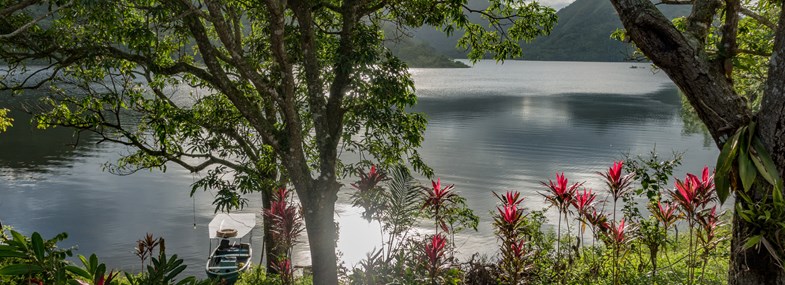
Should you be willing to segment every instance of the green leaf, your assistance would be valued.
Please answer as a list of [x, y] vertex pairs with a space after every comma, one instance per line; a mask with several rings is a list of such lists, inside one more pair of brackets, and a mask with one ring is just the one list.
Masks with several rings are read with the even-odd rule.
[[27, 256], [25, 253], [16, 251], [14, 250], [0, 250], [0, 258], [10, 258], [14, 257], [19, 258], [23, 258]]
[[11, 233], [14, 241], [16, 241], [18, 245], [24, 249], [25, 251], [29, 249], [27, 239], [20, 233], [16, 231], [12, 230], [11, 229]]
[[725, 142], [717, 160], [715, 172], [715, 185], [718, 197], [723, 204], [729, 196], [731, 191], [730, 186], [730, 176], [733, 163], [736, 159], [741, 131], [741, 128], [727, 141]]
[[184, 265], [182, 266], [180, 266], [171, 271], [170, 273], [166, 275], [165, 280], [170, 281], [168, 280], [172, 280], [185, 269], [186, 269], [186, 266]]
[[714, 179], [716, 192], [721, 204], [722, 204], [726, 201], [730, 194], [730, 183], [729, 178], [730, 172], [724, 173], [715, 173]]
[[44, 259], [45, 253], [44, 242], [41, 236], [38, 232], [34, 232], [31, 237], [31, 240], [33, 251], [37, 260], [39, 261], [43, 261]]
[[[775, 186], [772, 193], [772, 198], [775, 205], [780, 205], [785, 203], [785, 199], [783, 198], [783, 194], [781, 190], [781, 187], [777, 186]], [[778, 183], [774, 185], [779, 185], [779, 183]]]
[[718, 161], [716, 167], [718, 172], [727, 172], [731, 170], [732, 164], [736, 157], [738, 150], [739, 143], [739, 139], [741, 132], [741, 128], [724, 144], [719, 156], [718, 157]]
[[89, 263], [86, 258], [82, 255], [78, 255], [78, 257], [82, 263], [87, 269], [88, 270], [90, 270], [89, 265]]
[[101, 263], [102, 264], [99, 264], [95, 272], [94, 273], [95, 278], [104, 276], [106, 271], [106, 267], [105, 264]]
[[92, 279], [90, 273], [80, 267], [70, 265], [65, 267], [66, 270], [71, 273], [87, 280], [91, 280]]
[[755, 138], [752, 143], [752, 150], [754, 151], [752, 157], [754, 163], [762, 177], [768, 181], [772, 185], [776, 185], [778, 180], [780, 180], [779, 173], [776, 166], [773, 161], [770, 155], [763, 145], [761, 141], [757, 138]]
[[95, 254], [91, 254], [91, 255], [89, 258], [89, 263], [88, 270], [94, 273], [97, 270], [98, 266], [98, 260], [96, 255]]
[[757, 172], [754, 165], [750, 160], [748, 154], [745, 152], [740, 152], [738, 157], [739, 165], [739, 175], [741, 179], [743, 188], [745, 192], [748, 192], [754, 182], [757, 175]]
[[760, 235], [756, 235], [747, 239], [743, 246], [744, 249], [748, 249], [753, 247], [760, 243], [762, 236]]
[[5, 275], [10, 276], [23, 275], [33, 273], [42, 272], [44, 269], [37, 265], [27, 264], [10, 264], [0, 269], [0, 276]]

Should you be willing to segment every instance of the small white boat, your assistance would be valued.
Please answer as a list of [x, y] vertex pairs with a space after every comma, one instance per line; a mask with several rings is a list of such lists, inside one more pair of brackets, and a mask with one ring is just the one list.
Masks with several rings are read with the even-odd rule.
[[[248, 242], [243, 242], [243, 238], [250, 233], [256, 224], [256, 218], [255, 214], [224, 214], [222, 213], [215, 216], [209, 225], [210, 249], [211, 254], [208, 259], [206, 265], [206, 272], [209, 278], [217, 280], [223, 280], [228, 284], [233, 284], [237, 279], [240, 273], [250, 268], [252, 252], [250, 237], [248, 238]], [[217, 246], [213, 250], [213, 242], [217, 240]]]

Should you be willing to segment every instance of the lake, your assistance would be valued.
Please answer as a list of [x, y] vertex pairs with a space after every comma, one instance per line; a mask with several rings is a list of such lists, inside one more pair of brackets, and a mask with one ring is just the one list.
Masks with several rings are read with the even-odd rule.
[[[663, 73], [652, 71], [647, 64], [561, 62], [508, 61], [501, 65], [491, 61], [482, 61], [468, 69], [412, 69], [420, 102], [414, 109], [427, 115], [429, 122], [421, 154], [443, 183], [456, 184], [456, 189], [481, 219], [478, 232], [466, 232], [458, 237], [459, 252], [467, 255], [477, 251], [492, 254], [495, 247], [490, 215], [496, 204], [492, 191], [518, 190], [528, 197], [523, 205], [532, 209], [541, 209], [545, 202], [536, 192], [545, 190], [539, 182], [553, 177], [558, 172], [564, 172], [571, 181], [586, 181], [588, 187], [601, 189], [601, 182], [594, 172], [603, 170], [624, 154], [648, 154], [654, 147], [666, 158], [673, 150], [684, 152], [684, 164], [676, 173], [697, 172], [705, 165], [713, 166], [718, 150], [703, 133], [685, 133], [677, 87]], [[47, 238], [64, 231], [70, 234], [63, 246], [78, 245], [77, 254], [96, 253], [109, 267], [138, 271], [141, 263], [133, 253], [134, 242], [148, 232], [167, 238], [167, 253], [175, 253], [186, 260], [187, 273], [202, 277], [208, 251], [207, 224], [213, 216], [212, 192], [197, 192], [193, 199], [188, 196], [190, 186], [199, 176], [172, 165], [165, 173], [143, 171], [127, 176], [116, 176], [103, 171], [103, 165], [129, 150], [117, 145], [97, 144], [95, 138], [83, 135], [75, 148], [72, 144], [77, 140], [69, 129], [40, 131], [28, 126], [29, 116], [15, 109], [16, 126], [0, 136], [0, 221], [28, 234], [38, 230]], [[378, 227], [359, 218], [359, 210], [348, 206], [349, 188], [340, 191], [337, 215], [341, 227], [339, 248], [347, 265], [352, 266], [379, 243]], [[0, 108], [15, 108], [29, 98], [0, 96]], [[309, 264], [307, 251], [300, 246], [295, 263]], [[247, 213], [259, 212], [259, 196], [253, 194]], [[261, 245], [261, 231], [259, 227], [253, 240], [258, 249]]]

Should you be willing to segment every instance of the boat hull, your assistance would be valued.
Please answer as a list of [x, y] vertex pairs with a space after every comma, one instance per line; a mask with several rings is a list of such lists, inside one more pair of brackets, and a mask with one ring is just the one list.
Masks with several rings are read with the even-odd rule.
[[249, 244], [245, 243], [217, 247], [212, 253], [208, 259], [206, 265], [206, 271], [207, 275], [210, 279], [223, 280], [228, 284], [234, 284], [238, 279], [240, 274], [250, 268], [251, 262], [252, 251]]

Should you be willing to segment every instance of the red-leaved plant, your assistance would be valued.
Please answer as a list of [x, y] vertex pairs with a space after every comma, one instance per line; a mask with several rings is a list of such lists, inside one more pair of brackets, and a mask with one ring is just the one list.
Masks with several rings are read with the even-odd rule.
[[427, 271], [429, 275], [429, 278], [432, 284], [438, 284], [437, 279], [441, 270], [445, 265], [445, 259], [444, 257], [446, 252], [447, 238], [442, 234], [435, 234], [425, 241], [423, 249], [426, 258], [425, 262]]
[[364, 210], [362, 214], [363, 218], [369, 221], [378, 218], [378, 216], [383, 210], [384, 204], [382, 200], [383, 190], [378, 184], [387, 179], [387, 175], [383, 171], [377, 170], [376, 166], [372, 165], [369, 171], [366, 173], [361, 170], [358, 171], [358, 175], [360, 180], [350, 185], [358, 191], [352, 194], [352, 205], [356, 207], [360, 207]]
[[504, 195], [500, 195], [494, 192], [493, 194], [501, 201], [501, 205], [497, 207], [497, 215], [494, 216], [494, 225], [497, 237], [501, 242], [501, 257], [499, 261], [499, 268], [501, 272], [501, 281], [506, 284], [518, 284], [521, 280], [525, 271], [528, 267], [528, 255], [523, 230], [523, 220], [525, 216], [520, 205], [523, 199], [518, 191], [508, 191]]
[[[270, 208], [264, 209], [263, 213], [271, 222], [271, 237], [274, 242], [275, 255], [279, 257], [277, 269], [282, 269], [287, 269], [282, 262], [288, 262], [290, 268], [291, 266], [290, 262], [292, 255], [292, 250], [298, 239], [304, 230], [304, 225], [302, 221], [301, 210], [290, 197], [291, 191], [284, 187], [280, 187], [273, 193], [273, 197]], [[277, 271], [282, 277], [286, 277], [287, 271]], [[275, 265], [273, 269], [276, 269]]]
[[[703, 225], [703, 228], [699, 228], [698, 237], [708, 239], [708, 235], [714, 235], [714, 229], [717, 225], [716, 218], [716, 206], [710, 210], [707, 209], [712, 202], [717, 200], [713, 179], [708, 167], [703, 167], [701, 179], [689, 172], [683, 181], [676, 179], [675, 184], [675, 189], [669, 191], [671, 197], [676, 202], [683, 213], [688, 224], [689, 232], [689, 239], [687, 256], [688, 270], [688, 284], [694, 284], [695, 280], [695, 268], [697, 264], [697, 243], [693, 241], [693, 237], [696, 235], [695, 230], [696, 225]], [[708, 246], [707, 242], [704, 247]], [[715, 220], [712, 221], [713, 216]]]
[[421, 209], [428, 209], [432, 214], [434, 218], [436, 227], [436, 233], [438, 234], [440, 228], [445, 232], [449, 232], [449, 229], [443, 215], [443, 211], [447, 204], [452, 202], [453, 197], [457, 195], [451, 191], [454, 189], [454, 184], [443, 186], [442, 185], [439, 177], [436, 181], [432, 181], [432, 188], [430, 189], [424, 188], [425, 201]]
[[[575, 191], [584, 183], [574, 183], [570, 185], [563, 172], [561, 174], [557, 173], [556, 176], [556, 182], [549, 180], [548, 183], [542, 182], [540, 183], [548, 188], [548, 192], [539, 194], [545, 197], [546, 201], [557, 208], [559, 212], [559, 218], [557, 228], [557, 260], [560, 260], [561, 252], [561, 227], [562, 215], [566, 221], [568, 217], [569, 210]], [[569, 234], [570, 228], [568, 223], [567, 228]]]

